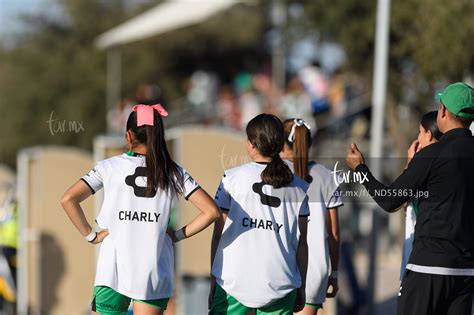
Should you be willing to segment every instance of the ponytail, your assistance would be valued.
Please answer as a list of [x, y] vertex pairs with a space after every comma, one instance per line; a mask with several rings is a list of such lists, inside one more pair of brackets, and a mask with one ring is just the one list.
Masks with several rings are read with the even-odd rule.
[[280, 158], [279, 154], [282, 149], [284, 144], [283, 135], [283, 126], [279, 118], [270, 114], [260, 114], [252, 119], [248, 124], [246, 129], [247, 137], [250, 142], [259, 152], [263, 156], [272, 158], [271, 160], [261, 174], [261, 178], [264, 183], [272, 186], [275, 188], [286, 186], [292, 182], [293, 178], [293, 174], [287, 164]]
[[146, 124], [141, 126], [137, 126], [137, 114], [134, 110], [130, 115], [127, 122], [127, 129], [134, 133], [136, 142], [140, 144], [145, 144], [147, 148], [146, 157], [146, 175], [147, 179], [146, 196], [150, 198], [154, 196], [158, 188], [166, 191], [170, 189], [177, 194], [182, 194], [184, 185], [183, 175], [178, 165], [172, 160], [167, 148], [164, 133], [163, 122], [161, 116], [157, 110], [153, 110], [153, 125]]
[[308, 182], [311, 180], [308, 167], [309, 161], [309, 149], [311, 145], [311, 135], [309, 126], [301, 119], [289, 119], [283, 122], [285, 137], [285, 142], [292, 152], [293, 158], [294, 171], [296, 175]]
[[279, 155], [275, 155], [270, 162], [266, 167], [262, 173], [261, 176], [262, 181], [266, 184], [273, 186], [274, 188], [278, 188], [286, 186], [291, 183], [293, 179], [293, 175], [287, 164], [281, 159]]

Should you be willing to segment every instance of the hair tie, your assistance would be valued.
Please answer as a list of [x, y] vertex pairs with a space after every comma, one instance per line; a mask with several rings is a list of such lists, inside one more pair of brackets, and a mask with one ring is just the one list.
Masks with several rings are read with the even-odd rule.
[[138, 104], [133, 107], [133, 111], [137, 112], [137, 127], [144, 125], [154, 126], [154, 110], [156, 110], [160, 116], [168, 116], [168, 113], [161, 104], [150, 105]]
[[296, 127], [304, 126], [309, 130], [311, 130], [310, 126], [302, 119], [296, 118], [292, 121], [294, 122], [291, 128], [291, 130], [288, 139], [289, 142], [294, 142], [294, 136]]

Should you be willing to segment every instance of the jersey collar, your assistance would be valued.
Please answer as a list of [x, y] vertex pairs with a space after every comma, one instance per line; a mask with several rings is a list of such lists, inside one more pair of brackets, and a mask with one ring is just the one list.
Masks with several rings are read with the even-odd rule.
[[129, 151], [125, 153], [129, 156], [138, 157], [144, 157], [145, 155], [143, 154], [131, 151]]

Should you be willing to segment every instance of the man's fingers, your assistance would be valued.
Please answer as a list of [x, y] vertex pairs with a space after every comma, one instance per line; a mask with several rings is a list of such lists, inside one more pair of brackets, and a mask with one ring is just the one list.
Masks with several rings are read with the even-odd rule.
[[353, 143], [352, 142], [351, 147], [354, 152], [360, 152], [360, 151], [355, 143]]
[[347, 152], [347, 156], [348, 156], [353, 153], [352, 146], [352, 144], [348, 146]]

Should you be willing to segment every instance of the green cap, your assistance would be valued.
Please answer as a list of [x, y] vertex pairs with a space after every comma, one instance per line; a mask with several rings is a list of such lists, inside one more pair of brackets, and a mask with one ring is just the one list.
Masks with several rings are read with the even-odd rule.
[[437, 93], [435, 97], [446, 107], [448, 111], [457, 116], [468, 118], [474, 118], [474, 89], [468, 85], [462, 82], [459, 82], [448, 85], [443, 91]]

